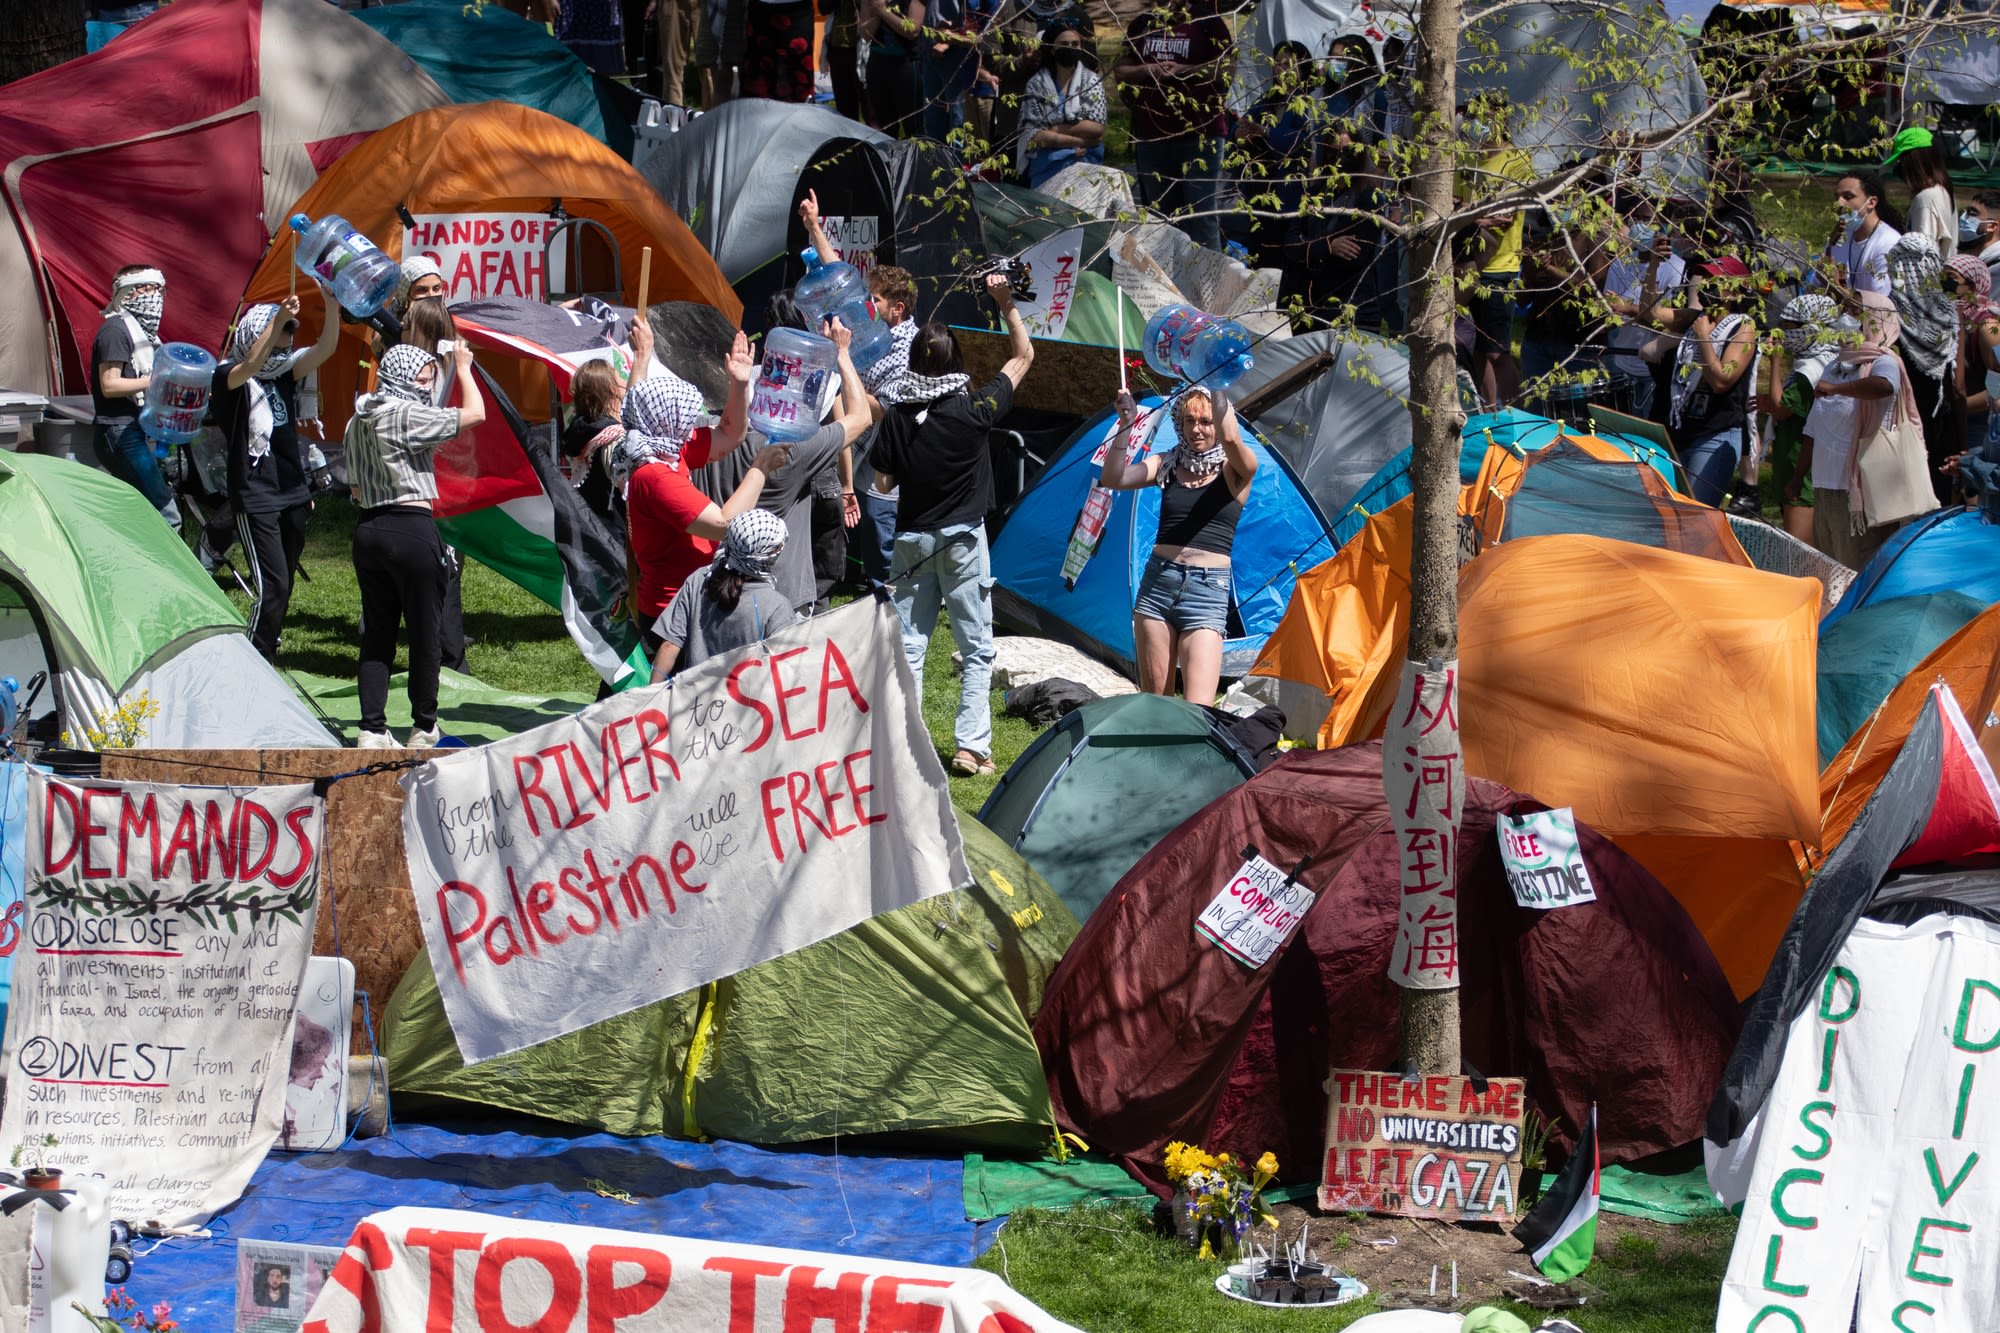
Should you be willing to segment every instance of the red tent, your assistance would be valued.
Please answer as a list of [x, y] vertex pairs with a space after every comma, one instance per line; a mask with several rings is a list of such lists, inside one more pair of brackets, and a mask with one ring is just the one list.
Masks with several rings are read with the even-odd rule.
[[0, 155], [7, 225], [0, 225], [0, 386], [73, 395], [89, 391], [83, 368], [115, 270], [128, 262], [154, 262], [170, 282], [163, 336], [216, 350], [256, 264], [293, 204], [325, 166], [369, 132], [450, 99], [390, 41], [323, 0], [178, 0], [97, 52], [0, 89]]
[[[1060, 1122], [1164, 1193], [1163, 1147], [1178, 1139], [1246, 1156], [1275, 1150], [1287, 1179], [1313, 1181], [1322, 1154], [1330, 1068], [1389, 1069], [1396, 1057], [1398, 996], [1387, 974], [1400, 895], [1399, 863], [1381, 783], [1379, 742], [1324, 752], [1296, 752], [1209, 805], [1148, 853], [1093, 913], [1051, 981], [1035, 1029]], [[1625, 1161], [1698, 1139], [1705, 1113], [1741, 1023], [1732, 990], [1700, 934], [1668, 891], [1607, 839], [1579, 824], [1582, 851], [1598, 900], [1545, 911], [1517, 907], [1501, 868], [1495, 817], [1546, 808], [1487, 780], [1468, 781], [1459, 880], [1463, 1055], [1482, 1073], [1525, 1077], [1530, 1097], [1566, 1144], [1595, 1101], [1604, 1161]], [[1254, 972], [1197, 937], [1193, 923], [1242, 862], [1246, 846], [1286, 869], [1314, 857], [1301, 879], [1318, 897], [1286, 948]]]

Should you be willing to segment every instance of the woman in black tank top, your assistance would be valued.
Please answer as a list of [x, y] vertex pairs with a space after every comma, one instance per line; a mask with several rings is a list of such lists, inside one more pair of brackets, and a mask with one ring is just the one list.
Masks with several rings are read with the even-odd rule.
[[1230, 558], [1234, 533], [1257, 468], [1257, 459], [1243, 439], [1233, 409], [1223, 394], [1192, 388], [1175, 400], [1172, 415], [1177, 447], [1128, 464], [1127, 453], [1139, 425], [1136, 404], [1124, 389], [1115, 400], [1120, 419], [1107, 446], [1098, 484], [1116, 490], [1161, 485], [1158, 534], [1133, 608], [1134, 636], [1140, 687], [1149, 693], [1171, 694], [1177, 664], [1188, 701], [1212, 705], [1218, 688], [1231, 597]]

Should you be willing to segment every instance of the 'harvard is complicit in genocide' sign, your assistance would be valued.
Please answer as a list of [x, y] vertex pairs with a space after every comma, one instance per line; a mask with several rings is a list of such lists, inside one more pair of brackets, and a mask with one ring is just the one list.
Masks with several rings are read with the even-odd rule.
[[880, 599], [867, 599], [784, 630], [756, 647], [706, 660], [661, 686], [623, 692], [575, 715], [502, 742], [438, 758], [405, 777], [404, 827], [412, 887], [445, 1010], [468, 1064], [549, 1040], [816, 943], [874, 916], [971, 882], [941, 767], [918, 712], [894, 610]]

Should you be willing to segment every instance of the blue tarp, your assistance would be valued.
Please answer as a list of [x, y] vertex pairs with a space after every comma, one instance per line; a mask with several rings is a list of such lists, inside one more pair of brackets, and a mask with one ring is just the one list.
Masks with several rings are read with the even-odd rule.
[[[1068, 443], [1014, 506], [992, 549], [992, 568], [999, 590], [998, 609], [1013, 627], [1061, 639], [1133, 670], [1132, 606], [1158, 528], [1159, 488], [1117, 492], [1097, 550], [1073, 590], [1064, 588], [1061, 571], [1071, 532], [1100, 470], [1099, 450], [1117, 423], [1109, 410], [1095, 418]], [[1333, 554], [1327, 523], [1285, 461], [1245, 423], [1246, 438], [1258, 460], [1258, 471], [1236, 530], [1232, 552], [1232, 586], [1242, 630], [1225, 641], [1224, 675], [1244, 674], [1283, 615], [1298, 574]], [[1155, 456], [1171, 451], [1177, 442], [1170, 412], [1160, 411], [1152, 451]], [[1141, 410], [1161, 409], [1166, 400], [1149, 396]]]
[[[501, 1216], [961, 1266], [976, 1257], [978, 1229], [964, 1218], [962, 1159], [932, 1159], [768, 1150], [727, 1142], [700, 1144], [658, 1138], [624, 1139], [605, 1134], [569, 1134], [537, 1124], [541, 1134], [487, 1127], [397, 1124], [392, 1137], [358, 1142], [340, 1152], [310, 1155], [273, 1154], [260, 1166], [242, 1200], [210, 1222], [214, 1240], [174, 1240], [137, 1260], [127, 1289], [143, 1310], [168, 1300], [183, 1329], [207, 1331], [232, 1328], [236, 1238], [341, 1246], [364, 1215], [395, 1205], [455, 1208]], [[595, 1180], [631, 1196], [630, 1204], [599, 1196], [585, 1182]]]
[[1837, 605], [1821, 620], [1821, 635], [1851, 611], [1874, 603], [1944, 591], [1956, 591], [1987, 607], [2000, 601], [2000, 527], [1985, 522], [1977, 512], [1955, 507], [1917, 518], [1893, 535], [1855, 579]]
[[[1489, 445], [1500, 445], [1524, 456], [1555, 442], [1566, 429], [1557, 421], [1512, 409], [1469, 416], [1463, 430], [1460, 464], [1461, 484], [1469, 484], [1476, 479]], [[1335, 518], [1334, 543], [1338, 550], [1361, 531], [1368, 519], [1410, 494], [1409, 470], [1412, 452], [1406, 448], [1387, 461], [1356, 495], [1349, 507]], [[1654, 467], [1675, 489], [1686, 489], [1676, 478], [1674, 461], [1655, 443], [1624, 435], [1599, 433], [1599, 437]]]

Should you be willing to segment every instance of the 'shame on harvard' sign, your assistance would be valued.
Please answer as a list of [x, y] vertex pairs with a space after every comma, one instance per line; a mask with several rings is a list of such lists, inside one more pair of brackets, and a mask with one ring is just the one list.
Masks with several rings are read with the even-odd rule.
[[877, 914], [970, 882], [943, 774], [917, 709], [893, 609], [872, 598], [792, 627], [754, 648], [701, 663], [662, 686], [626, 692], [522, 736], [436, 760], [406, 777], [405, 832], [413, 889], [447, 1014], [468, 1064], [545, 1041], [818, 942]]

